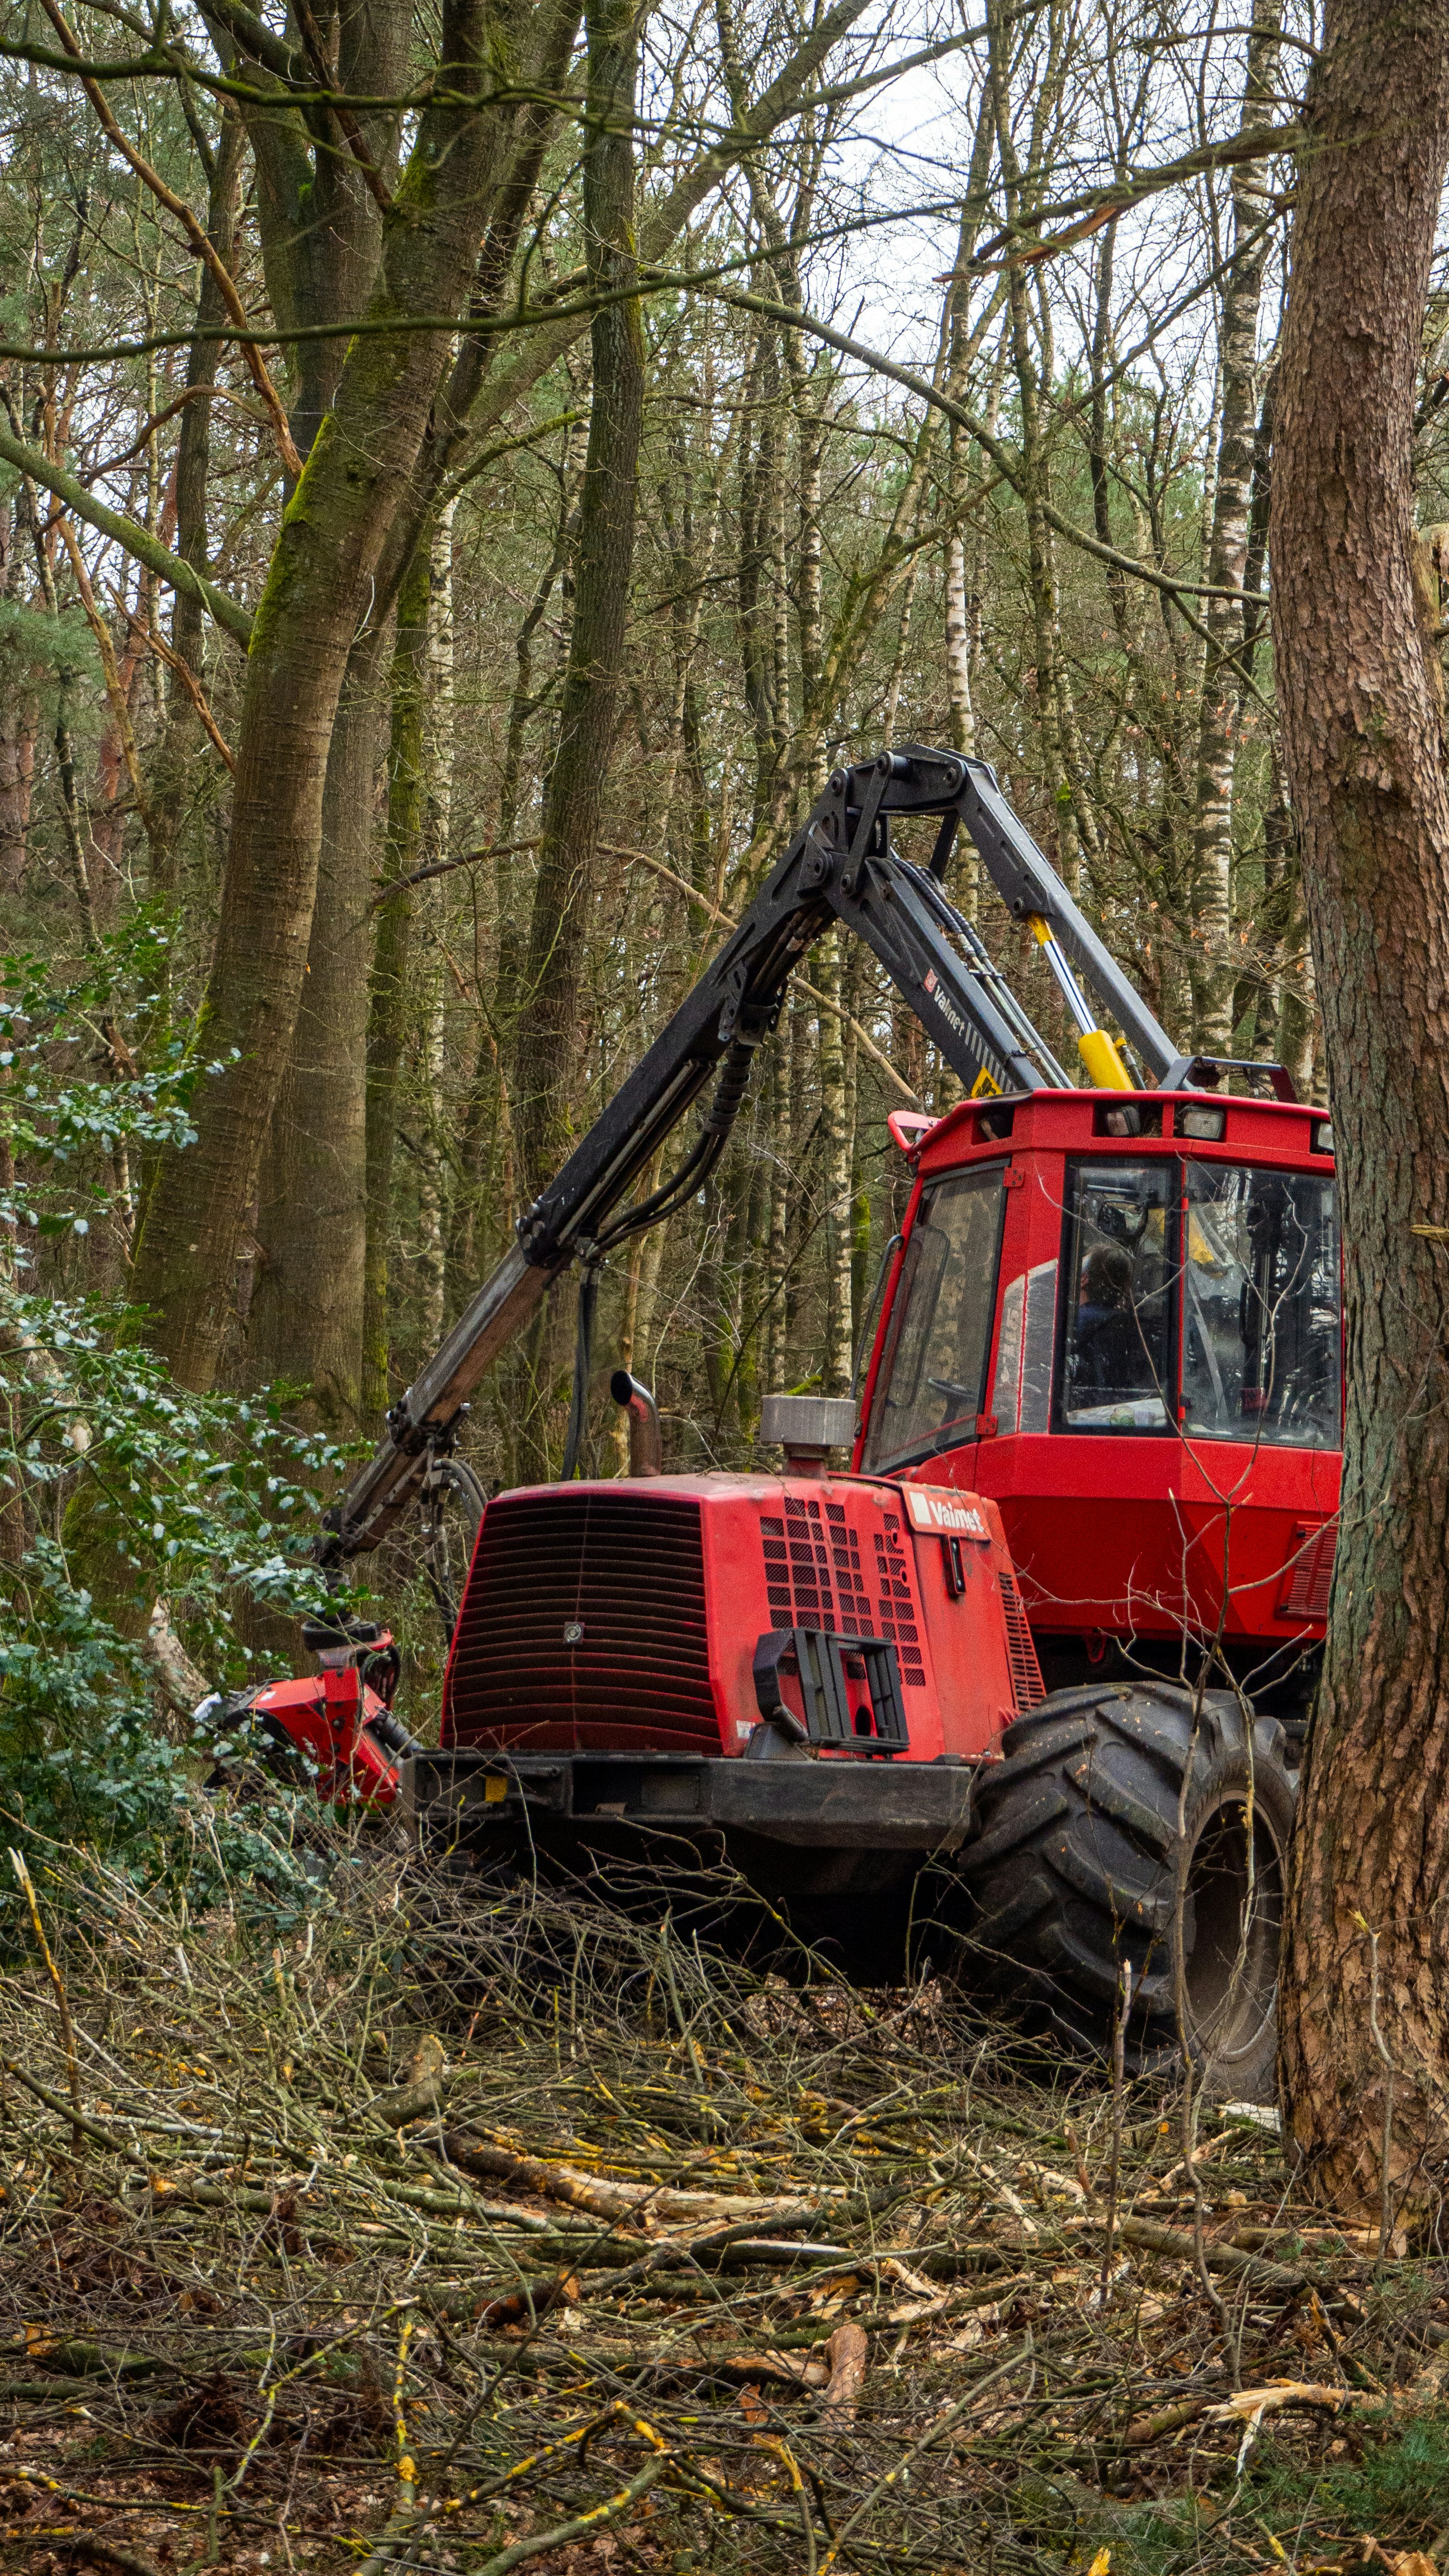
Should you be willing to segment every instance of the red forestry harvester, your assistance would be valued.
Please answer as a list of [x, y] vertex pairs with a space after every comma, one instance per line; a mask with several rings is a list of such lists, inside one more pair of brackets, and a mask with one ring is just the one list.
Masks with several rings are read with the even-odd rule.
[[[421, 1832], [461, 1857], [653, 1852], [664, 1876], [688, 1850], [723, 1848], [761, 1892], [868, 1969], [925, 1870], [970, 1892], [977, 1931], [1069, 2031], [1100, 2040], [1129, 1982], [1133, 2055], [1147, 2061], [1177, 2030], [1173, 1921], [1180, 1908], [1187, 2033], [1223, 2088], [1249, 2095], [1269, 2069], [1278, 1926], [1293, 1786], [1331, 1578], [1341, 1430], [1340, 1270], [1330, 1127], [1278, 1067], [1182, 1057], [1104, 947], [979, 762], [913, 746], [837, 772], [745, 919], [518, 1231], [518, 1241], [389, 1418], [388, 1436], [331, 1516], [323, 1553], [335, 1565], [376, 1545], [409, 1504], [471, 1481], [453, 1451], [471, 1387], [571, 1263], [582, 1265], [580, 1352], [566, 1481], [488, 1500], [452, 1638], [438, 1752], [412, 1747], [386, 1715], [392, 1665], [385, 1631], [318, 1632], [323, 1674], [252, 1693], [257, 1720], [319, 1761], [335, 1794], [406, 1795]], [[785, 1452], [782, 1472], [662, 1475], [652, 1399], [621, 1371], [612, 1389], [632, 1417], [629, 1477], [572, 1480], [588, 1387], [592, 1284], [610, 1251], [693, 1196], [719, 1157], [796, 962], [834, 921], [866, 940], [970, 1095], [939, 1122], [897, 1112], [890, 1125], [916, 1176], [904, 1227], [888, 1252], [860, 1401], [770, 1397], [761, 1431]], [[958, 826], [1013, 916], [1036, 937], [1076, 1024], [1086, 1089], [1057, 1060], [943, 886]], [[667, 1134], [717, 1073], [699, 1138], [663, 1187], [625, 1204]], [[923, 860], [896, 850], [891, 830], [916, 818], [935, 828]]]

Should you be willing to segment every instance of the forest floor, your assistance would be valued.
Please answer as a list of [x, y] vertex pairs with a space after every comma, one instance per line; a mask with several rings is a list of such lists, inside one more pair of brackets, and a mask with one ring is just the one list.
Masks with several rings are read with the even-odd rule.
[[344, 1846], [316, 1905], [277, 1937], [248, 1890], [202, 1916], [94, 1866], [36, 1876], [57, 1966], [12, 1950], [0, 1989], [0, 2567], [35, 2576], [86, 2566], [156, 2576], [181, 2568], [491, 2571], [532, 2563], [542, 2576], [684, 2576], [687, 2570], [1021, 2570], [1360, 2569], [1432, 2576], [1449, 2529], [1449, 2266], [1333, 2227], [1294, 2194], [1274, 2128], [1244, 2109], [1202, 2109], [1191, 2163], [1175, 2084], [1125, 2086], [1064, 2066], [939, 1986], [872, 1992], [756, 1974], [701, 1953], [685, 1929], [546, 1893], [452, 1897], [421, 1878], [391, 1840]]

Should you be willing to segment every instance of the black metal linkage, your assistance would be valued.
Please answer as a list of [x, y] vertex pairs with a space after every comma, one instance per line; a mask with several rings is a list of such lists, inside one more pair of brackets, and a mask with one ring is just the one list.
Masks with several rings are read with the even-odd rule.
[[[678, 1205], [716, 1162], [743, 1099], [752, 1053], [776, 1025], [792, 968], [835, 918], [867, 942], [964, 1086], [1019, 1094], [1065, 1083], [1064, 1071], [939, 885], [957, 825], [963, 824], [1013, 914], [1040, 913], [1158, 1079], [1182, 1081], [1186, 1067], [1007, 804], [987, 764], [913, 745], [837, 771], [741, 922], [559, 1173], [519, 1222], [518, 1239], [389, 1417], [387, 1437], [327, 1518], [319, 1553], [332, 1564], [376, 1546], [421, 1488], [431, 1459], [451, 1443], [472, 1387], [502, 1349], [522, 1330], [561, 1271]], [[723, 1062], [703, 1132], [677, 1171], [640, 1207], [624, 1206], [631, 1188]], [[939, 817], [940, 826], [929, 870], [900, 857], [889, 844], [892, 818]]]

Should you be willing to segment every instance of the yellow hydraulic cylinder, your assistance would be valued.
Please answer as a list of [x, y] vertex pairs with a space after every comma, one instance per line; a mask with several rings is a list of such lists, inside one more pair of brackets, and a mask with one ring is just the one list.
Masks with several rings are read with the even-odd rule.
[[1027, 925], [1036, 939], [1079, 1027], [1078, 1050], [1093, 1087], [1131, 1091], [1136, 1087], [1112, 1036], [1095, 1024], [1089, 1005], [1047, 920], [1039, 915], [1026, 915]]
[[1109, 1033], [1099, 1028], [1079, 1035], [1078, 1050], [1093, 1087], [1131, 1090], [1135, 1087], [1114, 1041]]

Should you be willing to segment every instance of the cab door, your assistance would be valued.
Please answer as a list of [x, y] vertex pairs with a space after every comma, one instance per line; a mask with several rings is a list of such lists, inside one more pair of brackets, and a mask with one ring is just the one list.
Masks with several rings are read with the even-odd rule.
[[[1342, 1345], [1339, 1240], [1333, 1177], [1217, 1158], [1191, 1158], [1183, 1167], [1178, 1424], [1182, 1446], [1181, 1491], [1185, 1528], [1191, 1533], [1201, 1617], [1231, 1633], [1292, 1638], [1327, 1606], [1317, 1576], [1332, 1539], [1319, 1540], [1337, 1510], [1342, 1429]], [[1310, 1559], [1315, 1573], [1307, 1585], [1298, 1578]]]
[[860, 1464], [866, 1474], [893, 1475], [978, 1439], [986, 1401], [987, 1372], [991, 1356], [1006, 1193], [1006, 1165], [995, 1162], [970, 1165], [923, 1184], [905, 1243], [880, 1355], [868, 1393], [868, 1418]]

